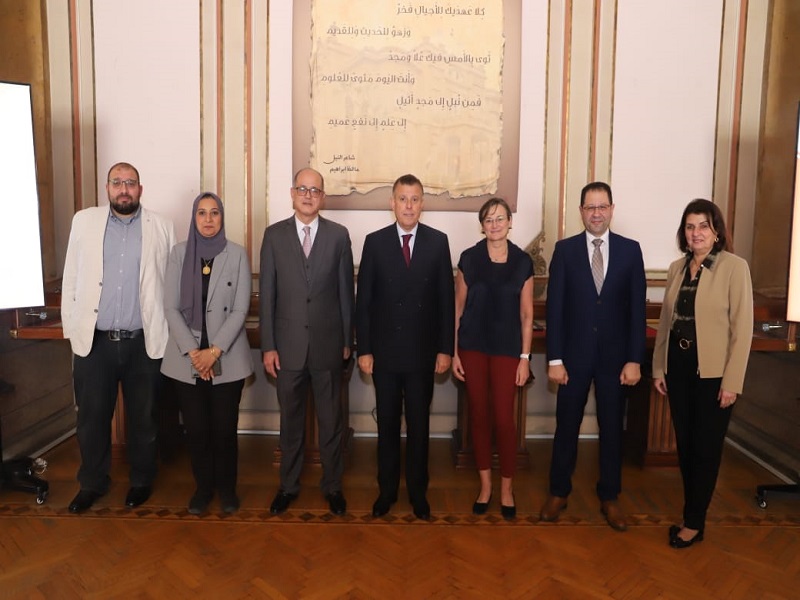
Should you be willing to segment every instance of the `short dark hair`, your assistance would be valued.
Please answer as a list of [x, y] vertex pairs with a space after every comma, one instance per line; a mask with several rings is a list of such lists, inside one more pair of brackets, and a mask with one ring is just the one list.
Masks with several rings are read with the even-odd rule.
[[401, 185], [411, 186], [415, 185], [419, 186], [424, 195], [424, 188], [422, 183], [415, 175], [411, 174], [406, 174], [399, 177], [394, 183], [392, 189], [393, 194], [398, 186]]
[[716, 236], [713, 248], [714, 253], [724, 249], [732, 253], [732, 243], [728, 236], [726, 227], [722, 213], [718, 206], [709, 200], [703, 199], [694, 199], [684, 209], [680, 224], [677, 233], [677, 241], [679, 249], [685, 253], [689, 253], [689, 247], [685, 233], [685, 227], [688, 214], [697, 214], [706, 216]]
[[132, 170], [136, 173], [137, 181], [141, 182], [139, 171], [131, 164], [127, 162], [118, 162], [111, 166], [109, 169], [107, 177], [107, 181], [110, 180], [110, 175], [113, 170], [120, 167], [123, 168], [127, 168]]
[[303, 167], [296, 172], [293, 177], [293, 187], [296, 186], [298, 176], [304, 171], [311, 171], [315, 173], [320, 177], [321, 185], [321, 189], [324, 191], [325, 186], [324, 181], [324, 177], [321, 173], [314, 169], [310, 167]]
[[480, 223], [482, 224], [487, 215], [496, 207], [499, 206], [503, 208], [506, 212], [507, 217], [510, 219], [512, 215], [510, 207], [504, 199], [499, 197], [492, 197], [483, 204], [479, 210], [478, 217]]
[[585, 185], [581, 191], [580, 202], [580, 206], [583, 206], [586, 194], [590, 191], [601, 191], [606, 193], [608, 197], [610, 204], [613, 204], [613, 199], [612, 192], [610, 187], [607, 183], [599, 181], [595, 181]]

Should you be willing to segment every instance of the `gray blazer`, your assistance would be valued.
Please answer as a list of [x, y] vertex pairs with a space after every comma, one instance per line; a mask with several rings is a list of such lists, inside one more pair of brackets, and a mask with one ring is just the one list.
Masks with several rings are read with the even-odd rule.
[[281, 368], [289, 370], [317, 369], [328, 370], [342, 368], [344, 347], [351, 347], [354, 305], [354, 280], [351, 242], [347, 228], [319, 216], [319, 227], [308, 260], [304, 255], [295, 224], [295, 216], [276, 223], [266, 229], [261, 249], [260, 308], [261, 351], [278, 350]]
[[[226, 383], [246, 378], [253, 373], [253, 361], [244, 326], [249, 309], [251, 286], [251, 271], [245, 248], [228, 240], [227, 246], [214, 260], [209, 285], [206, 312], [206, 324], [209, 342], [222, 350], [220, 375], [213, 378], [213, 384]], [[166, 272], [164, 306], [169, 329], [169, 337], [160, 372], [167, 376], [186, 383], [195, 383], [191, 374], [191, 362], [186, 353], [200, 346], [201, 332], [190, 329], [180, 311], [180, 282], [182, 267], [186, 251], [186, 242], [173, 247]]]

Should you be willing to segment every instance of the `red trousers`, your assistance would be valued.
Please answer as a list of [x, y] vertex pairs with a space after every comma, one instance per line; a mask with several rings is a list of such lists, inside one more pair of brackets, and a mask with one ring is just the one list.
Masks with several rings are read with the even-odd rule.
[[516, 431], [513, 412], [515, 396], [517, 392], [516, 375], [519, 359], [515, 357], [489, 355], [479, 352], [458, 349], [465, 376], [473, 450], [478, 470], [491, 469], [492, 439], [492, 423], [494, 424], [495, 444], [499, 455], [501, 476], [510, 478], [514, 474], [516, 462]]

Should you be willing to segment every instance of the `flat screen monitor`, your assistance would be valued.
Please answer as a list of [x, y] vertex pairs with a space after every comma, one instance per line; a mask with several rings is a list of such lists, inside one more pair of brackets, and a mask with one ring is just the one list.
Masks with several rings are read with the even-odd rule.
[[30, 85], [0, 81], [0, 205], [3, 211], [1, 223], [0, 248], [0, 309], [43, 306], [44, 300], [40, 236], [39, 209], [33, 134], [33, 123]]

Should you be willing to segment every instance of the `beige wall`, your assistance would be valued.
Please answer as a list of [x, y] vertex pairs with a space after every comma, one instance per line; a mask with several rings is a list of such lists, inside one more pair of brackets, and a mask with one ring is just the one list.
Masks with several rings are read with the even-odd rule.
[[[616, 231], [643, 241], [649, 275], [659, 278], [675, 252], [670, 238], [685, 203], [694, 195], [709, 195], [726, 210], [740, 253], [750, 260], [756, 285], [779, 293], [785, 286], [792, 151], [799, 71], [797, 63], [798, 8], [788, 0], [769, 2], [709, 0], [701, 4], [683, 0], [679, 12], [671, 0], [643, 3], [636, 0], [553, 0], [523, 3], [523, 67], [519, 212], [513, 240], [523, 246], [543, 233], [542, 256], [549, 258], [555, 241], [579, 230], [576, 193], [588, 179], [604, 179], [619, 187]], [[198, 189], [219, 191], [231, 217], [230, 237], [248, 247], [255, 268], [264, 226], [291, 213], [287, 191], [291, 174], [291, 143], [291, 83], [281, 76], [290, 59], [285, 36], [291, 29], [291, 5], [263, 0], [176, 1], [165, 3], [104, 0], [101, 7], [91, 0], [20, 2], [0, 0], [3, 33], [18, 30], [19, 6], [46, 6], [47, 30], [34, 10], [22, 19], [53, 51], [37, 50], [44, 74], [40, 103], [53, 107], [39, 116], [52, 138], [52, 167], [40, 171], [45, 196], [52, 181], [59, 181], [54, 201], [55, 226], [43, 229], [53, 266], [63, 263], [69, 219], [75, 208], [98, 203], [98, 186], [113, 155], [128, 151], [146, 163], [146, 200], [175, 219], [178, 230], [186, 232], [182, 213]], [[260, 376], [246, 391], [242, 406], [244, 428], [277, 429], [275, 390]], [[534, 363], [537, 379], [529, 401], [528, 431], [532, 434], [552, 432], [555, 396], [546, 384], [540, 357]], [[473, 213], [429, 213], [425, 221], [448, 232], [454, 257], [480, 237]], [[391, 220], [388, 212], [341, 211], [327, 215], [350, 228], [357, 260], [365, 234]], [[370, 412], [374, 402], [371, 383], [356, 374], [351, 385], [353, 424], [358, 431], [375, 431]], [[445, 433], [454, 426], [455, 388], [447, 379], [436, 386], [433, 431]], [[112, 62], [107, 52], [119, 19], [145, 33], [157, 9], [160, 35], [129, 33], [146, 46], [149, 67], [141, 70], [142, 50], [135, 42], [115, 48]], [[109, 76], [119, 72], [135, 73], [135, 94], [109, 85]], [[186, 119], [173, 128], [164, 108]], [[170, 169], [171, 157], [181, 165], [178, 176]], [[585, 429], [591, 433], [597, 426], [589, 417]], [[112, 127], [117, 120], [126, 120], [126, 127]], [[160, 58], [165, 72], [156, 73]]]

